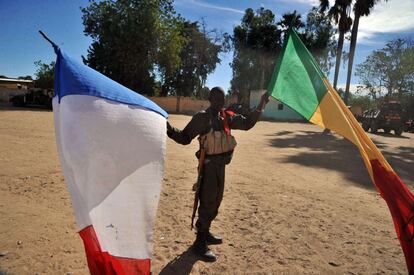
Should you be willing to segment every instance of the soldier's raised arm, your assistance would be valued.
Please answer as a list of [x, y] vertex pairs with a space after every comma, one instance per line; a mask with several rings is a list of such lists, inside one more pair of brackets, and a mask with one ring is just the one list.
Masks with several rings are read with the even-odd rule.
[[252, 111], [246, 116], [241, 115], [239, 114], [235, 114], [231, 116], [228, 117], [229, 125], [231, 129], [235, 129], [244, 130], [246, 131], [252, 128], [257, 122], [266, 105], [269, 101], [269, 97], [268, 93], [264, 93], [262, 96], [259, 104], [254, 111]]

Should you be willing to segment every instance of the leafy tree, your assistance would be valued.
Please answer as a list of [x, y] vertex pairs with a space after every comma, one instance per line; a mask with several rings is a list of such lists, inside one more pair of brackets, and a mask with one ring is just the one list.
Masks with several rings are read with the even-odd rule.
[[349, 105], [354, 106], [361, 106], [363, 110], [367, 110], [375, 107], [375, 100], [373, 100], [370, 96], [366, 95], [350, 94]]
[[206, 28], [204, 23], [200, 26], [198, 22], [193, 22], [185, 21], [182, 26], [181, 33], [185, 40], [185, 44], [180, 53], [180, 66], [173, 72], [165, 75], [164, 83], [162, 89], [162, 95], [172, 94], [180, 96], [194, 96], [199, 98], [204, 96], [202, 87], [205, 85], [208, 74], [214, 71], [217, 65], [220, 61], [219, 54], [223, 49], [224, 45], [215, 31], [211, 34], [207, 33]]
[[205, 86], [203, 87], [199, 89], [198, 88], [197, 94], [197, 98], [204, 100], [208, 100], [209, 98], [210, 93], [210, 89], [207, 87]]
[[374, 51], [369, 55], [363, 63], [358, 65], [355, 73], [360, 79], [365, 88], [373, 97], [375, 100], [377, 93], [383, 89], [387, 91], [387, 96], [397, 95], [400, 100], [405, 93], [414, 93], [414, 65], [412, 61], [414, 57], [414, 44], [407, 39], [397, 39], [387, 43], [384, 49]]
[[303, 22], [300, 14], [296, 10], [290, 13], [286, 13], [282, 15], [282, 19], [277, 24], [282, 31], [282, 39], [285, 39], [288, 29], [291, 27], [295, 28], [302, 41], [318, 63], [324, 73], [328, 75], [331, 67], [332, 67], [332, 61], [335, 51], [335, 44], [334, 36], [335, 32], [331, 23], [331, 20], [327, 13], [320, 11], [316, 8], [312, 8], [308, 13], [306, 18], [306, 22]]
[[414, 93], [411, 93], [407, 94], [403, 94], [401, 97], [401, 103], [403, 108], [406, 112], [406, 118], [409, 119], [414, 119]]
[[328, 75], [333, 64], [332, 60], [335, 55], [335, 48], [336, 42], [334, 38], [335, 32], [331, 23], [330, 17], [327, 16], [327, 14], [321, 12], [316, 8], [312, 8], [307, 15], [306, 24], [303, 31], [300, 35], [302, 40], [317, 62], [325, 74]]
[[101, 1], [91, 0], [86, 8], [82, 8], [84, 29], [84, 33], [92, 38], [93, 42], [89, 48], [84, 63], [92, 67], [111, 78], [134, 90], [150, 95], [154, 95], [155, 78], [158, 69], [162, 76], [169, 76], [180, 64], [180, 55], [184, 40], [179, 34], [181, 21], [176, 16], [171, 0], [120, 0], [116, 1], [106, 0]]
[[233, 31], [234, 33], [232, 39], [234, 50], [233, 62], [231, 64], [233, 72], [233, 77], [231, 81], [232, 90], [238, 90], [241, 97], [241, 102], [248, 102], [249, 98], [249, 90], [256, 89], [265, 88], [265, 85], [270, 79], [276, 56], [281, 51], [281, 31], [278, 27], [275, 21], [275, 15], [269, 10], [262, 7], [255, 12], [250, 8], [246, 10], [240, 25], [235, 27]]
[[331, 66], [335, 48], [334, 33], [330, 18], [325, 14], [320, 12], [315, 8], [310, 10], [306, 19], [306, 23], [302, 22], [301, 15], [295, 11], [291, 13], [284, 14], [279, 22], [275, 23], [275, 17], [272, 11], [261, 8], [255, 12], [251, 9], [247, 9], [240, 25], [235, 27], [232, 39], [234, 50], [234, 55], [232, 64], [233, 74], [231, 85], [233, 91], [238, 91], [242, 102], [248, 102], [249, 98], [249, 91], [255, 89], [264, 89], [269, 81], [275, 64], [276, 57], [280, 53], [283, 41], [286, 36], [287, 31], [291, 26], [297, 29], [299, 35], [304, 43], [314, 56], [320, 65], [323, 71], [328, 74]]
[[[366, 93], [368, 96], [374, 100], [375, 100], [383, 96], [383, 92], [381, 88], [382, 87], [375, 86], [371, 86], [373, 85], [367, 82], [366, 82], [362, 85], [358, 85], [357, 88], [357, 92], [358, 94], [362, 94]], [[350, 95], [351, 97], [351, 94]]]
[[29, 80], [33, 80], [32, 76], [28, 75], [26, 76], [20, 76], [16, 79]]
[[328, 12], [329, 17], [331, 17], [338, 26], [339, 35], [336, 54], [336, 58], [334, 78], [333, 86], [336, 90], [340, 66], [344, 40], [345, 33], [349, 32], [352, 25], [352, 20], [350, 15], [352, 0], [335, 0], [334, 6], [329, 7], [329, 0], [320, 0], [320, 11], [325, 12], [329, 8], [329, 11]]
[[276, 24], [282, 29], [283, 33], [283, 37], [285, 37], [290, 27], [292, 27], [298, 30], [298, 29], [302, 29], [306, 25], [302, 22], [302, 18], [300, 14], [295, 10], [294, 11], [290, 13], [286, 13], [282, 15], [282, 19]]
[[44, 63], [40, 60], [35, 62], [34, 63], [36, 67], [35, 78], [36, 76], [35, 83], [35, 87], [45, 89], [52, 89], [54, 86], [54, 74], [55, 62], [53, 61], [49, 64]]

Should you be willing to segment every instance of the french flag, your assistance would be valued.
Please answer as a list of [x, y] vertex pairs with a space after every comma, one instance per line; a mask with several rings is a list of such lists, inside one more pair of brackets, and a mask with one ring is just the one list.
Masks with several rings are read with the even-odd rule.
[[119, 84], [69, 56], [54, 45], [57, 56], [55, 71], [55, 95], [53, 99], [53, 107], [57, 147], [64, 176], [71, 197], [79, 233], [83, 241], [91, 274], [150, 274], [150, 262], [152, 251], [152, 230], [160, 193], [166, 147], [166, 123], [167, 113], [150, 100]]

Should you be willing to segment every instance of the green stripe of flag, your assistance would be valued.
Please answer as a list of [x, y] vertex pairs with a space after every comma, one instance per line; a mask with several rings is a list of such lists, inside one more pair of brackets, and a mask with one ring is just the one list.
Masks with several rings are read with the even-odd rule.
[[326, 92], [327, 88], [323, 81], [324, 75], [315, 61], [298, 36], [293, 29], [289, 31], [288, 37], [278, 61], [269, 86], [268, 91], [274, 98], [287, 105], [309, 120], [312, 116]]

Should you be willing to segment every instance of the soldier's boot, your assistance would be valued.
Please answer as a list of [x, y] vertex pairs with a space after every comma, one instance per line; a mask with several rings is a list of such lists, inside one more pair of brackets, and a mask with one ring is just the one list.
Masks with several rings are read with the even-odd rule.
[[211, 234], [211, 232], [208, 232], [206, 238], [207, 245], [208, 244], [215, 245], [222, 244], [223, 242], [223, 240], [221, 236]]
[[200, 256], [206, 261], [208, 261], [213, 262], [217, 260], [217, 256], [208, 248], [206, 239], [207, 237], [207, 233], [203, 232], [197, 232], [197, 236], [195, 241], [193, 244], [193, 249], [195, 253], [199, 256]]

